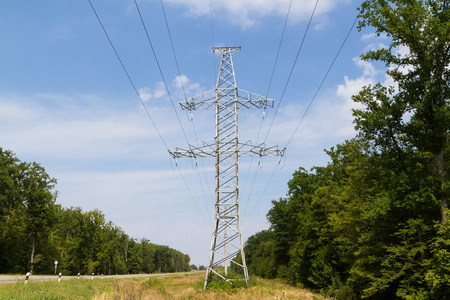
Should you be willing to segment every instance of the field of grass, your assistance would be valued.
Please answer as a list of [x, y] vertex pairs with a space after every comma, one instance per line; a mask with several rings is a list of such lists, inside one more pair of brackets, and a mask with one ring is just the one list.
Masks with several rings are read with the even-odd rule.
[[79, 279], [63, 280], [59, 283], [55, 281], [39, 282], [30, 281], [26, 284], [22, 281], [12, 284], [0, 284], [0, 300], [21, 299], [83, 299], [106, 300], [139, 299], [243, 299], [291, 299], [322, 300], [327, 298], [311, 293], [307, 290], [297, 288], [284, 284], [272, 281], [259, 279], [253, 279], [251, 285], [246, 288], [231, 289], [227, 284], [219, 287], [203, 290], [204, 272], [190, 272], [192, 273], [166, 276], [145, 277], [125, 279], [99, 279], [95, 280]]

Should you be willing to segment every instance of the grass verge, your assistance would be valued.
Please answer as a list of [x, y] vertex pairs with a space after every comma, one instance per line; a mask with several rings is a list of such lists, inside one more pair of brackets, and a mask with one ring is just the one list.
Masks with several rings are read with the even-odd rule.
[[63, 280], [59, 283], [55, 281], [39, 282], [30, 281], [26, 284], [22, 281], [12, 284], [0, 284], [0, 300], [21, 299], [83, 299], [106, 300], [139, 299], [143, 300], [152, 299], [246, 299], [293, 299], [316, 300], [328, 299], [304, 289], [297, 288], [275, 281], [252, 278], [251, 283], [248, 287], [231, 288], [228, 283], [222, 283], [203, 290], [204, 272], [193, 272], [186, 274], [120, 279], [113, 278], [100, 280], [78, 279]]

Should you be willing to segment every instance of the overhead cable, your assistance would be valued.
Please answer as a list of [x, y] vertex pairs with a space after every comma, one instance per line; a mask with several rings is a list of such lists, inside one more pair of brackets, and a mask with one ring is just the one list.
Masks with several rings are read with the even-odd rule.
[[281, 36], [279, 43], [277, 52], [270, 79], [266, 95], [268, 97], [273, 79], [280, 51], [282, 43], [284, 37], [285, 31], [288, 21], [291, 8], [292, 4], [292, 0], [291, 0], [289, 4], [289, 5], [285, 20]]
[[281, 96], [279, 101], [271, 123], [269, 127], [269, 129], [264, 140], [265, 143], [267, 139], [272, 127], [280, 106], [281, 104], [288, 86], [294, 70], [300, 53], [302, 48], [311, 24], [318, 4], [319, 0], [316, 1], [316, 2], [310, 18], [306, 29], [302, 40], [298, 50], [297, 53], [296, 57], [294, 61], [287, 80]]
[[[211, 19], [211, 35], [212, 43], [211, 41], [212, 47], [215, 47], [215, 42], [214, 25], [214, 9], [213, 0], [210, 0]], [[213, 70], [214, 76], [216, 71], [215, 62], [215, 57], [213, 54], [212, 58], [212, 62]]]
[[[183, 82], [181, 73], [173, 41], [170, 29], [165, 10], [163, 2], [163, 0], [160, 0], [160, 2], [168, 34], [174, 59], [178, 73], [179, 78], [183, 92], [184, 98], [187, 99], [187, 97], [184, 84]], [[199, 170], [200, 169], [196, 168], [201, 187], [202, 193], [204, 200], [205, 207], [208, 207], [202, 181]], [[195, 128], [195, 124], [192, 119], [191, 121], [196, 141], [198, 144], [198, 139], [196, 127]], [[209, 214], [208, 214], [211, 225], [212, 227], [212, 221]], [[204, 168], [203, 159], [201, 162], [203, 169], [204, 171]], [[207, 180], [206, 183], [209, 189], [208, 183]], [[196, 166], [197, 168], [197, 163], [196, 161]]]
[[185, 98], [187, 98], [183, 81], [181, 78], [181, 74], [179, 66], [178, 61], [174, 47], [174, 46], [170, 30], [168, 23], [167, 17], [166, 16], [165, 9], [163, 4], [163, 0], [160, 0], [160, 2], [164, 18], [168, 34], [171, 45], [171, 47], [174, 58], [176, 65], [176, 66], [180, 80], [181, 85], [183, 92]]
[[91, 1], [92, 0], [88, 0], [93, 11], [109, 42], [127, 77], [134, 90], [140, 101], [147, 115], [156, 131], [157, 132], [160, 139], [163, 143], [167, 150], [168, 149], [169, 149], [166, 143], [156, 125], [144, 103], [137, 89], [130, 76], [119, 55], [107, 32], [96, 11]]
[[260, 201], [265, 193], [269, 185], [273, 178], [278, 167], [278, 163], [275, 168], [265, 186], [255, 204], [252, 208], [249, 214], [245, 218], [245, 219], [243, 218], [242, 224], [246, 221], [247, 221], [250, 216], [253, 212], [257, 205]]
[[[149, 118], [159, 137], [168, 151], [170, 151], [167, 145], [150, 114], [143, 101], [125, 66], [122, 61], [115, 47], [98, 15], [91, 1], [92, 0], [88, 0], [93, 11], [109, 42], [127, 77], [134, 90], [140, 101]], [[178, 169], [185, 185], [190, 195], [201, 215], [207, 224], [208, 223], [202, 212], [196, 202], [186, 182], [184, 177], [179, 169]]]
[[[281, 47], [289, 17], [292, 4], [292, 0], [291, 0], [288, 7], [282, 32], [280, 39], [276, 56], [272, 70], [271, 75], [266, 93], [266, 97], [268, 97], [270, 90], [277, 63]], [[265, 118], [265, 109], [264, 109], [262, 118], [261, 119], [259, 128], [256, 140], [259, 141], [260, 134], [261, 132], [263, 122]], [[252, 156], [249, 166], [244, 182], [244, 188], [245, 188], [250, 170], [253, 164], [253, 157]], [[254, 183], [256, 178], [257, 173], [256, 171], [254, 177], [253, 181], [248, 198], [250, 199], [252, 192]], [[245, 208], [244, 213], [245, 215], [245, 212], [246, 208]]]
[[[345, 37], [333, 60], [323, 78], [319, 86], [309, 104], [301, 119], [297, 125], [293, 133], [287, 143], [285, 148], [285, 150], [293, 138], [295, 134], [302, 122], [305, 116], [315, 99], [324, 83], [336, 61], [348, 39], [357, 21], [357, 17], [356, 17]], [[277, 164], [271, 176], [261, 194], [261, 195], [256, 202], [253, 207], [246, 219], [251, 215], [253, 211], [260, 201], [262, 197], [262, 196], [269, 185], [277, 169], [279, 164]]]
[[[195, 199], [189, 188], [189, 186], [186, 181], [181, 171], [177, 165], [177, 168], [188, 191], [192, 200], [196, 206], [202, 217], [207, 224], [208, 222], [208, 221], [203, 214], [200, 208], [195, 200]], [[209, 222], [212, 227], [212, 224], [211, 219], [208, 220], [211, 222]]]
[[345, 38], [340, 47], [331, 64], [323, 78], [320, 84], [310, 102], [307, 108], [303, 114], [301, 119], [300, 120], [291, 136], [286, 145], [286, 147], [287, 147], [293, 138], [298, 129], [310, 108], [312, 104], [315, 100], [324, 83], [336, 61], [347, 40], [355, 25], [357, 21], [356, 17]]
[[[265, 143], [267, 139], [273, 125], [283, 99], [291, 78], [301, 51], [304, 43], [315, 13], [317, 7], [320, 0], [317, 0], [314, 7], [304, 34], [301, 43], [299, 47], [294, 61], [284, 88], [273, 117], [270, 125], [264, 140]], [[267, 93], [269, 92], [278, 57], [284, 35], [285, 29], [287, 24], [290, 11], [291, 7], [292, 1], [290, 1], [281, 38], [280, 41], [275, 62], [272, 73]], [[262, 126], [262, 121], [261, 119], [260, 128], [258, 134], [258, 139], [259, 137]], [[251, 189], [253, 191], [253, 185]], [[248, 198], [250, 199], [251, 194]], [[268, 185], [271, 182], [269, 181]], [[255, 180], [252, 181], [255, 182]], [[256, 178], [256, 173], [255, 176]]]
[[155, 59], [159, 71], [171, 102], [174, 111], [177, 118], [179, 124], [182, 130], [184, 136], [186, 140], [187, 144], [189, 144], [189, 142], [185, 131], [182, 125], [173, 100], [169, 89], [163, 73], [158, 59], [149, 35], [141, 14], [139, 7], [136, 0], [134, 0], [135, 5], [137, 10], [146, 35], [148, 41]]

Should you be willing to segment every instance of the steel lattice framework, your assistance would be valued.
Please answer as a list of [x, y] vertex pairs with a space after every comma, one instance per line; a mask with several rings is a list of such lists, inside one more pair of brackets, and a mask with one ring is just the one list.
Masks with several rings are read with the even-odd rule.
[[[264, 108], [273, 107], [274, 100], [262, 96], [238, 89], [236, 85], [235, 76], [232, 59], [232, 55], [241, 51], [240, 47], [213, 47], [213, 53], [221, 55], [221, 62], [217, 81], [216, 89], [179, 103], [183, 110], [216, 110], [216, 135], [213, 143], [203, 142], [199, 145], [189, 145], [183, 148], [176, 148], [170, 152], [174, 158], [187, 157], [195, 158], [202, 157], [215, 157], [216, 174], [215, 179], [215, 220], [204, 286], [206, 288], [208, 282], [214, 280], [224, 280], [230, 282], [234, 279], [236, 274], [243, 273], [245, 278], [239, 280], [248, 280], [248, 275], [240, 228], [238, 209], [238, 156], [284, 156], [284, 149], [280, 150], [278, 146], [267, 146], [263, 143], [253, 144], [251, 140], [241, 143], [238, 138], [238, 109], [245, 108]], [[227, 268], [230, 263], [235, 263], [233, 274], [229, 274]], [[240, 252], [242, 259], [242, 264], [233, 260]], [[223, 266], [224, 272], [218, 270]]]

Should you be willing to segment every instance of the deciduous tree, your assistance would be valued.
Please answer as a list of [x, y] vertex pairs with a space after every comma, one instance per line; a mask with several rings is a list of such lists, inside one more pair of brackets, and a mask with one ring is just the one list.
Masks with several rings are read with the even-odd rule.
[[397, 91], [380, 85], [365, 88], [354, 100], [366, 105], [365, 110], [355, 110], [357, 128], [366, 136], [373, 139], [382, 147], [387, 139], [400, 139], [425, 153], [430, 153], [434, 160], [433, 174], [439, 178], [440, 184], [441, 219], [445, 224], [447, 220], [445, 212], [448, 208], [449, 187], [447, 183], [444, 153], [448, 145], [448, 135], [450, 128], [450, 111], [449, 107], [450, 91], [449, 79], [450, 45], [450, 11], [447, 0], [367, 0], [362, 3], [360, 10], [360, 19], [359, 28], [367, 27], [375, 28], [377, 34], [385, 34], [390, 40], [389, 47], [370, 51], [361, 56], [365, 60], [383, 61], [388, 68], [387, 72], [398, 85]]

